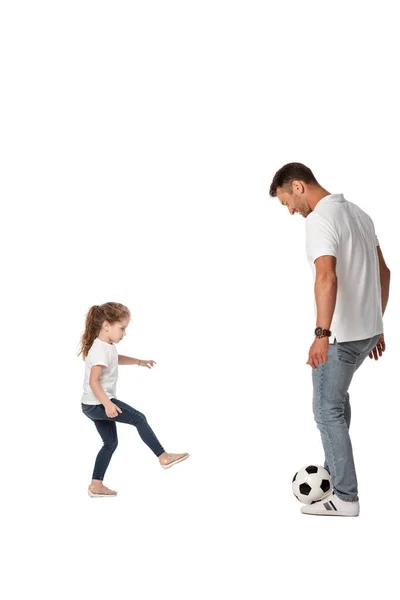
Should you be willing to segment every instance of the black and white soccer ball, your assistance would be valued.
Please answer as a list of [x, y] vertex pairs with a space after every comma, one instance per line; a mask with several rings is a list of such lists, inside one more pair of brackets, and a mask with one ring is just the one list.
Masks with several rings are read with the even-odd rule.
[[304, 504], [311, 504], [320, 500], [327, 495], [328, 495], [331, 490], [331, 479], [329, 473], [324, 467], [320, 466], [309, 465], [299, 470], [294, 476], [292, 482], [292, 490], [297, 499]]

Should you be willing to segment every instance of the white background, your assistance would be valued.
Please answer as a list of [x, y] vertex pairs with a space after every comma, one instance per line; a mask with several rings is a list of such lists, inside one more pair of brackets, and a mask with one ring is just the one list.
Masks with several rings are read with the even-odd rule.
[[[232, 598], [333, 598], [396, 597], [396, 553], [388, 548], [399, 525], [398, 430], [398, 236], [399, 44], [394, 2], [309, 2], [76, 1], [18, 2], [2, 3], [0, 19], [1, 68], [2, 266], [2, 493], [6, 599], [124, 598], [186, 600]], [[311, 368], [305, 365], [314, 327], [312, 274], [305, 257], [303, 217], [290, 214], [267, 194], [275, 171], [291, 160], [307, 163], [325, 188], [358, 204], [371, 215], [393, 280], [385, 321], [387, 353], [377, 364], [368, 359], [352, 384], [352, 436], [359, 479], [361, 514], [359, 519], [319, 519], [303, 516], [291, 490], [292, 475], [303, 465], [324, 460], [311, 408]], [[79, 411], [84, 365], [76, 354], [88, 307], [108, 301], [122, 302], [132, 310], [132, 322], [118, 352], [158, 362], [154, 370], [120, 367], [119, 398], [144, 412], [168, 452], [190, 451], [190, 460], [165, 472], [132, 427], [119, 425], [119, 444], [104, 482], [119, 492], [117, 499], [90, 500], [86, 492], [100, 440], [92, 423]]]

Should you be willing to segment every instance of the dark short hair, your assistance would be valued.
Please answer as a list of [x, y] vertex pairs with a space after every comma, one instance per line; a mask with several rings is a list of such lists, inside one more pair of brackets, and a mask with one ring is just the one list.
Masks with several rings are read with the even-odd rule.
[[289, 185], [296, 180], [303, 181], [304, 183], [318, 185], [318, 183], [312, 172], [308, 167], [301, 163], [292, 162], [285, 165], [280, 169], [275, 174], [271, 184], [269, 193], [271, 197], [276, 197], [277, 193], [277, 188], [282, 188]]

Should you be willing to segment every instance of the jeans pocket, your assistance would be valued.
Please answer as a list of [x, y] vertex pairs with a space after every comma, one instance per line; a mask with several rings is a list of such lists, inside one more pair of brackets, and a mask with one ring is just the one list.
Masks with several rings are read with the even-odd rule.
[[379, 340], [379, 337], [369, 338], [361, 340], [337, 343], [337, 352], [338, 360], [343, 363], [351, 365], [356, 365], [359, 360], [363, 360], [372, 348], [375, 347], [375, 340]]
[[356, 365], [358, 359], [359, 359], [361, 352], [358, 342], [337, 342], [337, 356], [339, 361], [346, 364], [351, 365]]
[[84, 414], [89, 415], [95, 409], [97, 405], [93, 405], [85, 404], [82, 403], [82, 410]]

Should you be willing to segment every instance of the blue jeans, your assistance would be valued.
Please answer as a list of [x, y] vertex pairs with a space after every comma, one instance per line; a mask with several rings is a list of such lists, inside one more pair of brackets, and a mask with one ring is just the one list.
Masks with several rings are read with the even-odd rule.
[[94, 421], [95, 426], [103, 441], [103, 445], [98, 454], [95, 463], [92, 479], [103, 480], [107, 468], [114, 452], [118, 444], [116, 422], [130, 424], [136, 427], [141, 438], [150, 448], [156, 456], [160, 456], [165, 450], [161, 445], [147, 421], [145, 415], [125, 403], [113, 398], [112, 402], [118, 406], [123, 411], [115, 417], [107, 417], [104, 404], [94, 405], [82, 404], [82, 412], [89, 418]]
[[358, 491], [357, 480], [349, 431], [351, 416], [350, 399], [348, 390], [354, 374], [377, 343], [380, 335], [371, 338], [355, 341], [329, 344], [328, 355], [328, 361], [319, 365], [312, 373], [313, 387], [313, 405], [314, 417], [320, 432], [325, 455], [325, 467], [331, 473], [332, 486], [338, 497], [345, 501], [358, 501]]

